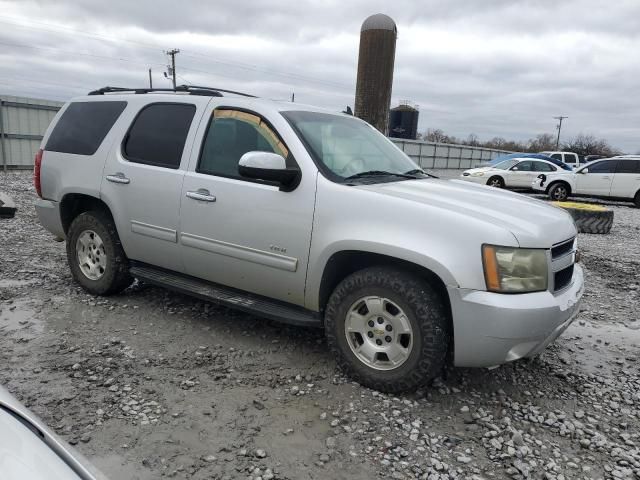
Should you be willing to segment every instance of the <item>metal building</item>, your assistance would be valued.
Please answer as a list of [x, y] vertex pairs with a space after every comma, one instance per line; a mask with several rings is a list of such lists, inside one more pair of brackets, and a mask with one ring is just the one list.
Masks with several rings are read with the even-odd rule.
[[59, 109], [64, 103], [39, 99], [9, 96], [0, 96], [0, 168], [33, 168], [34, 158], [46, 129]]
[[355, 102], [355, 115], [371, 124], [386, 136], [388, 127], [388, 120], [391, 97], [397, 32], [396, 24], [389, 16], [382, 14], [376, 14], [367, 18], [362, 24], [360, 40]]
[[401, 102], [401, 104], [390, 111], [389, 122], [389, 137], [415, 140], [417, 135], [418, 120], [419, 114], [419, 110], [407, 102]]

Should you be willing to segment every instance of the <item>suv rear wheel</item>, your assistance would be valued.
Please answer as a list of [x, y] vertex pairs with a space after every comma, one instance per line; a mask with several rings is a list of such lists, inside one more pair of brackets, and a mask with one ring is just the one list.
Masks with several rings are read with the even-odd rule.
[[325, 318], [327, 341], [341, 368], [362, 385], [386, 392], [397, 392], [414, 390], [438, 375], [444, 365], [449, 342], [448, 316], [441, 298], [428, 283], [413, 275], [389, 268], [375, 267], [356, 272], [343, 280], [331, 295], [326, 309]]
[[101, 211], [90, 211], [79, 214], [72, 222], [67, 233], [67, 257], [71, 272], [74, 278], [87, 292], [98, 295], [108, 295], [120, 292], [132, 283], [132, 278], [129, 273], [128, 262], [111, 216]]

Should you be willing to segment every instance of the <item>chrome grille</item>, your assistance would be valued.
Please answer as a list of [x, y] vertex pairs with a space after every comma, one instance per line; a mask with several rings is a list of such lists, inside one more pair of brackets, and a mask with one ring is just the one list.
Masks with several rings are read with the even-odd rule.
[[554, 245], [551, 249], [551, 277], [553, 280], [552, 288], [554, 293], [562, 290], [571, 285], [573, 277], [577, 245], [576, 238], [574, 237]]

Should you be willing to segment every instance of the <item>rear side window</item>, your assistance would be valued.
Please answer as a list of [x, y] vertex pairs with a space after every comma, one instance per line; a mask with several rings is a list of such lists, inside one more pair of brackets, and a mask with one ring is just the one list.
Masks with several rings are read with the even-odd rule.
[[69, 105], [54, 128], [44, 150], [71, 154], [86, 155], [93, 155], [98, 149], [106, 136], [126, 106], [128, 102], [111, 101], [107, 102], [74, 102]]
[[640, 173], [640, 160], [619, 160], [617, 168], [616, 173], [630, 173], [634, 174], [636, 173]]
[[158, 166], [175, 169], [179, 167], [186, 140], [196, 109], [192, 104], [157, 103], [148, 105], [141, 110], [133, 122], [123, 142], [122, 152], [125, 158], [132, 162]]
[[533, 162], [534, 170], [535, 171], [547, 172], [551, 171], [555, 171], [558, 169], [552, 165], [548, 163], [542, 162]]
[[551, 158], [555, 158], [554, 159], [562, 161], [562, 155], [560, 154], [553, 154], [552, 153]]

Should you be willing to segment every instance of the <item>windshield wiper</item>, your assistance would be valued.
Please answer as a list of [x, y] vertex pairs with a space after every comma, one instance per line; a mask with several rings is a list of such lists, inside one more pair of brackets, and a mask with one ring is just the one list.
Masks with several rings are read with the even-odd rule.
[[415, 179], [419, 178], [409, 174], [387, 172], [389, 171], [374, 170], [366, 171], [355, 174], [345, 178], [346, 181], [351, 180], [363, 178], [374, 177], [392, 176], [397, 177], [409, 179]]
[[438, 178], [438, 177], [425, 171], [421, 169], [414, 169], [403, 173], [405, 174], [403, 175], [415, 175], [420, 174], [433, 178]]

